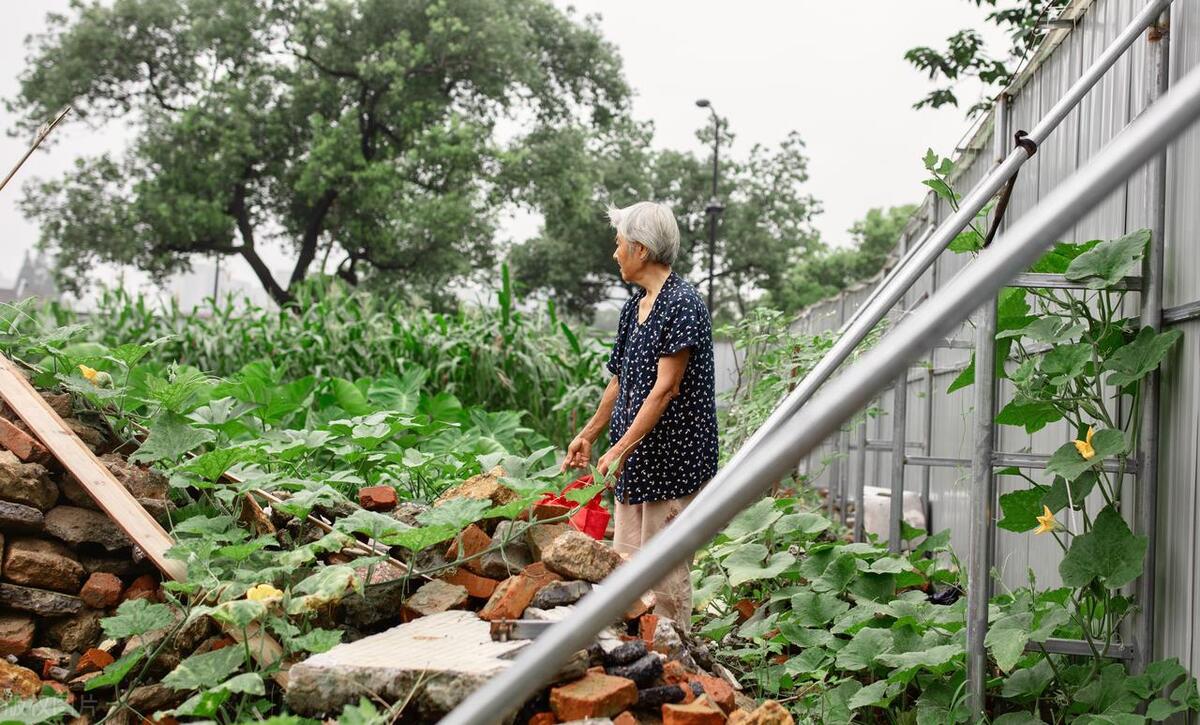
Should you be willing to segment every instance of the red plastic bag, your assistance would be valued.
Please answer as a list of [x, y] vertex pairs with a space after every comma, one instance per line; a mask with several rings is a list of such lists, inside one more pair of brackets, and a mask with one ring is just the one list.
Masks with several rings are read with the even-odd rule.
[[[547, 504], [579, 509], [569, 517], [569, 522], [572, 527], [598, 540], [603, 540], [605, 536], [611, 515], [601, 502], [602, 490], [582, 506], [564, 496], [546, 492], [537, 504]], [[585, 488], [593, 484], [593, 479], [592, 475], [586, 475], [569, 484], [563, 491], [564, 494], [568, 492]]]

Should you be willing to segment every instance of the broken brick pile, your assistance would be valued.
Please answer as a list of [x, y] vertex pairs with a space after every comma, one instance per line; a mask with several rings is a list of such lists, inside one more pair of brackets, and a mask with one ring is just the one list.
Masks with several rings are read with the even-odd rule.
[[[518, 619], [552, 621], [570, 618], [575, 603], [603, 581], [624, 560], [606, 543], [591, 538], [562, 522], [545, 522], [566, 512], [559, 507], [534, 507], [525, 521], [487, 520], [468, 526], [443, 550], [425, 553], [422, 570], [463, 559], [459, 567], [441, 569], [432, 580], [414, 583], [392, 570], [393, 579], [368, 586], [365, 593], [342, 600], [338, 620], [364, 637], [292, 666], [287, 699], [291, 710], [304, 715], [335, 714], [342, 705], [356, 702], [364, 690], [409, 701], [404, 721], [434, 721], [502, 667], [527, 643], [508, 643], [500, 654], [466, 665], [453, 653], [490, 649], [493, 643], [479, 641], [486, 624]], [[719, 670], [704, 647], [696, 644], [671, 620], [653, 614], [653, 595], [646, 595], [600, 636], [589, 650], [578, 653], [550, 686], [526, 704], [515, 722], [543, 725], [584, 720], [589, 722], [686, 724], [731, 723], [770, 725], [793, 722], [785, 709], [772, 701], [761, 706], [739, 693], [731, 676], [710, 675], [709, 670]], [[454, 498], [486, 499], [498, 506], [515, 499], [515, 494], [503, 486], [500, 471], [492, 470], [446, 492], [433, 506]], [[412, 524], [419, 510], [396, 502], [395, 492], [379, 487], [359, 491], [361, 506]], [[427, 644], [429, 654], [417, 654]]]
[[[124, 601], [144, 598], [157, 601], [161, 597], [158, 572], [115, 523], [101, 511], [74, 477], [62, 468], [14, 413], [0, 403], [0, 698], [37, 696], [46, 686], [67, 694], [69, 701], [77, 705], [86, 682], [121, 655], [120, 642], [104, 639], [100, 621]], [[164, 476], [124, 460], [104, 433], [75, 416], [69, 395], [43, 393], [44, 398], [137, 500], [162, 523], [168, 514], [168, 484]], [[130, 698], [138, 704], [162, 707], [161, 694], [153, 685]], [[210, 633], [207, 620], [191, 627], [195, 646]], [[159, 664], [165, 673], [179, 661], [168, 657]]]

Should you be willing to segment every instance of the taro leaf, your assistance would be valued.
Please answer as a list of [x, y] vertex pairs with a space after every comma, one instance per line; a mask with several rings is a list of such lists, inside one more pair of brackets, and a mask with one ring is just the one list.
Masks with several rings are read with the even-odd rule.
[[735, 587], [746, 582], [776, 577], [795, 562], [795, 557], [787, 551], [779, 551], [769, 557], [767, 546], [755, 543], [741, 546], [722, 562], [728, 574], [731, 586]]
[[866, 627], [857, 632], [851, 639], [838, 653], [836, 657], [836, 664], [839, 668], [852, 671], [857, 671], [870, 667], [878, 655], [890, 651], [892, 646], [893, 636], [890, 630], [871, 627]]
[[1033, 433], [1042, 429], [1048, 424], [1062, 419], [1062, 415], [1054, 404], [1048, 401], [1032, 400], [1018, 397], [1008, 402], [995, 418], [997, 424], [1024, 427], [1027, 433]]
[[336, 377], [331, 380], [331, 386], [337, 405], [348, 414], [354, 416], [366, 415], [374, 410], [361, 390], [348, 380]]
[[36, 725], [59, 720], [63, 718], [79, 718], [79, 713], [65, 700], [58, 697], [42, 697], [37, 699], [17, 699], [7, 703], [0, 700], [0, 723], [20, 723], [24, 725]]
[[1040, 696], [1047, 686], [1053, 681], [1054, 675], [1053, 670], [1047, 660], [1044, 658], [1031, 667], [1025, 667], [1018, 669], [1003, 681], [1001, 693], [1003, 697], [1014, 699], [1019, 701], [1032, 699]]
[[1077, 343], [1068, 345], [1059, 345], [1046, 352], [1040, 362], [1040, 371], [1048, 377], [1051, 384], [1057, 386], [1063, 386], [1084, 373], [1088, 363], [1092, 361], [1093, 350], [1090, 344]]
[[1092, 443], [1095, 453], [1091, 459], [1085, 459], [1081, 456], [1073, 443], [1066, 443], [1054, 452], [1047, 463], [1046, 470], [1049, 474], [1061, 476], [1068, 481], [1074, 480], [1086, 471], [1103, 462], [1106, 458], [1124, 453], [1127, 449], [1124, 432], [1114, 429], [1105, 429], [1095, 432]]
[[818, 514], [806, 512], [783, 515], [776, 523], [774, 531], [778, 534], [783, 535], [798, 533], [808, 537], [812, 537], [829, 528], [832, 523], [826, 518]]
[[455, 498], [446, 501], [419, 514], [417, 518], [418, 522], [425, 526], [447, 526], [460, 530], [479, 520], [491, 506], [491, 502], [485, 499]]
[[823, 627], [839, 615], [850, 609], [850, 604], [832, 594], [812, 592], [801, 592], [792, 598], [791, 604], [796, 624], [806, 627]]
[[174, 621], [170, 607], [164, 604], [151, 603], [144, 599], [134, 599], [123, 602], [117, 609], [115, 615], [101, 620], [101, 626], [106, 636], [112, 639], [121, 639], [144, 634], [165, 627]]
[[997, 335], [997, 340], [1025, 337], [1039, 342], [1057, 345], [1068, 343], [1077, 338], [1086, 330], [1083, 325], [1070, 318], [1048, 315], [1035, 318], [1023, 327], [1000, 331]]
[[1068, 485], [1062, 477], [1056, 476], [1051, 486], [1042, 499], [1042, 504], [1050, 508], [1052, 512], [1056, 513], [1073, 503], [1075, 509], [1080, 510], [1084, 508], [1086, 499], [1098, 481], [1098, 474], [1091, 469], [1081, 474], [1069, 484], [1069, 496], [1068, 492]]
[[322, 629], [317, 628], [305, 634], [291, 639], [290, 644], [292, 648], [306, 651], [314, 654], [318, 654], [327, 651], [340, 643], [343, 632], [339, 630]]
[[1182, 331], [1176, 329], [1158, 333], [1149, 327], [1143, 327], [1133, 341], [1115, 351], [1104, 363], [1103, 370], [1111, 373], [1106, 380], [1106, 384], [1116, 387], [1122, 388], [1141, 379], [1157, 368], [1170, 350], [1181, 337]]
[[819, 578], [812, 582], [813, 589], [817, 591], [832, 592], [843, 592], [858, 573], [856, 557], [843, 553], [836, 558], [825, 570]]
[[1038, 526], [1037, 517], [1042, 514], [1042, 502], [1047, 490], [1044, 486], [1038, 486], [1033, 488], [1017, 491], [1000, 496], [999, 500], [1004, 516], [996, 525], [1000, 528], [1019, 533], [1032, 530]]
[[1000, 669], [1006, 673], [1012, 670], [1024, 652], [1025, 647], [1029, 640], [1029, 632], [1033, 617], [1032, 613], [1024, 612], [1003, 617], [989, 626], [984, 644], [991, 653]]
[[733, 519], [721, 533], [733, 540], [752, 534], [761, 534], [782, 516], [782, 512], [775, 508], [775, 499], [771, 497], [766, 497], [744, 510]]
[[1083, 282], [1090, 289], [1102, 289], [1116, 285], [1125, 277], [1133, 275], [1138, 271], [1141, 258], [1145, 251], [1151, 235], [1149, 229], [1139, 229], [1115, 240], [1102, 241], [1073, 260], [1063, 275], [1070, 281]]
[[162, 679], [162, 684], [180, 690], [188, 690], [214, 687], [226, 679], [240, 668], [245, 663], [245, 651], [240, 647], [225, 647], [218, 650], [188, 657]]
[[1063, 583], [1068, 586], [1082, 588], [1097, 579], [1107, 588], [1117, 589], [1131, 582], [1141, 574], [1148, 541], [1147, 536], [1134, 536], [1122, 516], [1110, 506], [1106, 506], [1096, 518], [1090, 531], [1074, 538], [1059, 567]]
[[[105, 667], [102, 674], [86, 681], [84, 691], [90, 691], [103, 687], [110, 687], [118, 685], [139, 662], [143, 659], [147, 652], [145, 647], [138, 648], [116, 660]], [[1, 718], [0, 722], [4, 722]]]
[[215, 434], [210, 430], [193, 427], [188, 419], [174, 412], [168, 411], [155, 420], [150, 426], [148, 437], [136, 452], [129, 457], [129, 461], [152, 463], [163, 460], [175, 461], [187, 453], [215, 438]]

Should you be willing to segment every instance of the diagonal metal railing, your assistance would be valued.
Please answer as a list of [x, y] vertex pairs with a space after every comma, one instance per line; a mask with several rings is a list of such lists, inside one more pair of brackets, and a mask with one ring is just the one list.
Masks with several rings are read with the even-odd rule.
[[[809, 400], [804, 416], [788, 417], [762, 436], [742, 457], [741, 465], [725, 467], [703, 502], [692, 502], [689, 517], [679, 517], [655, 538], [652, 545], [611, 574], [605, 585], [580, 601], [573, 617], [552, 627], [519, 655], [510, 667], [470, 695], [442, 721], [450, 725], [479, 725], [500, 721], [549, 680], [575, 651], [585, 648], [599, 631], [619, 618], [629, 604], [719, 532], [737, 512], [751, 504], [769, 488], [932, 345], [996, 295], [1003, 286], [1026, 269], [1060, 235], [1200, 118], [1200, 71], [1193, 71], [1112, 141], [1091, 162], [1060, 185], [941, 290], [894, 328], [880, 343]], [[1166, 2], [1151, 4], [1161, 11]]]

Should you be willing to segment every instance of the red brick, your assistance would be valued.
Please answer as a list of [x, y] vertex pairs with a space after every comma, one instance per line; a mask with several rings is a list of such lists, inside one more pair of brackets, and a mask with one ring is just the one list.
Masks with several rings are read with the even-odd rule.
[[664, 665], [662, 679], [668, 684], [681, 684], [689, 682], [691, 675], [681, 663], [675, 660], [668, 660]]
[[653, 593], [647, 593], [635, 600], [627, 609], [624, 615], [626, 621], [637, 619], [648, 613], [655, 604], [655, 598]]
[[662, 719], [663, 725], [723, 725], [726, 720], [725, 714], [705, 696], [701, 696], [691, 703], [681, 704], [663, 704], [662, 709]]
[[79, 659], [76, 664], [75, 675], [77, 676], [100, 671], [115, 661], [112, 655], [100, 649], [93, 648], [86, 651]]
[[490, 598], [499, 584], [498, 580], [480, 576], [469, 571], [464, 568], [459, 568], [452, 574], [441, 576], [442, 581], [463, 586], [471, 597], [483, 599]]
[[639, 619], [639, 637], [645, 641], [651, 649], [653, 646], [658, 620], [657, 616], [653, 614], [644, 614]]
[[34, 639], [36, 626], [33, 617], [13, 612], [13, 613], [0, 614], [0, 658], [10, 655], [20, 657], [25, 655], [31, 649]]
[[536, 562], [527, 566], [522, 570], [521, 574], [533, 580], [539, 590], [543, 587], [553, 582], [562, 580], [562, 577], [553, 572], [549, 571], [541, 562]]
[[532, 507], [532, 519], [539, 521], [562, 517], [571, 511], [570, 507], [554, 504], [539, 504]]
[[726, 713], [732, 712], [735, 707], [734, 691], [726, 681], [718, 677], [703, 675], [693, 675], [690, 681], [700, 683], [708, 697]]
[[516, 619], [520, 617], [538, 591], [557, 577], [543, 569], [539, 571], [533, 568], [542, 566], [534, 563], [521, 573], [501, 582], [479, 613], [480, 618], [486, 621], [492, 621], [500, 619]]
[[613, 725], [639, 725], [639, 721], [633, 714], [628, 711], [625, 711], [613, 719]]
[[634, 705], [637, 700], [637, 689], [633, 680], [601, 674], [589, 673], [579, 680], [551, 690], [550, 697], [551, 707], [557, 717], [563, 721], [611, 717]]
[[363, 508], [372, 511], [389, 511], [397, 506], [397, 497], [395, 489], [390, 486], [374, 486], [360, 489], [358, 493], [359, 503]]
[[49, 454], [47, 450], [42, 444], [8, 420], [0, 416], [0, 445], [10, 451], [23, 461], [28, 462], [43, 462], [49, 459]]
[[553, 713], [546, 711], [536, 713], [528, 720], [528, 725], [553, 725], [558, 722]]
[[748, 599], [741, 599], [734, 606], [738, 613], [738, 623], [742, 623], [748, 620], [754, 614], [757, 609], [757, 605], [752, 601]]
[[[447, 559], [452, 562], [460, 558], [460, 543], [461, 545], [461, 557], [474, 557], [484, 551], [491, 546], [491, 539], [482, 529], [475, 524], [471, 524], [455, 539], [448, 548], [446, 554]], [[462, 563], [462, 565], [475, 574], [483, 576], [480, 557], [476, 557]]]
[[138, 599], [149, 599], [153, 601], [159, 599], [159, 581], [152, 575], [146, 574], [136, 578], [125, 591], [121, 601], [126, 601]]
[[121, 580], [115, 575], [102, 572], [95, 572], [89, 576], [79, 593], [80, 598], [89, 606], [96, 609], [104, 609], [116, 605], [120, 598], [123, 587]]

